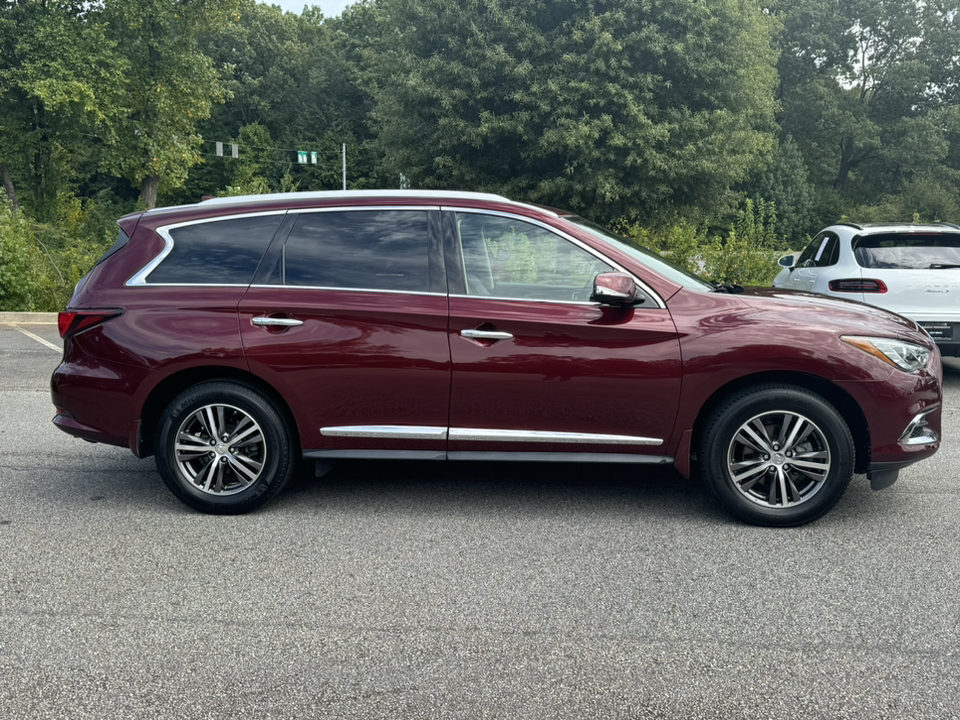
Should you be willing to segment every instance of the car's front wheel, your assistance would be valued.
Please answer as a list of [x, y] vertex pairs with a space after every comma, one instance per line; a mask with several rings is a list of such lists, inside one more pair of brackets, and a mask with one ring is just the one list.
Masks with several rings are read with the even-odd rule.
[[288, 480], [295, 466], [290, 429], [271, 401], [248, 385], [228, 380], [202, 383], [187, 389], [174, 399], [163, 413], [157, 431], [155, 450], [158, 470], [169, 489], [186, 504], [201, 511], [219, 514], [234, 514], [249, 511], [261, 505], [278, 492]]
[[715, 409], [704, 427], [698, 457], [702, 475], [706, 483], [727, 509], [742, 520], [758, 525], [779, 526], [799, 525], [819, 518], [836, 504], [847, 488], [855, 465], [855, 449], [851, 432], [841, 414], [821, 396], [802, 388], [788, 385], [761, 385], [742, 391], [728, 399]]

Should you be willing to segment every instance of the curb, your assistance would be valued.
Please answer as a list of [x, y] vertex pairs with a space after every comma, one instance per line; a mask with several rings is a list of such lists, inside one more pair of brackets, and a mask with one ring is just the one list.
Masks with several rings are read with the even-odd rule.
[[58, 321], [58, 313], [52, 312], [0, 312], [0, 322], [19, 324], [33, 324], [56, 325]]

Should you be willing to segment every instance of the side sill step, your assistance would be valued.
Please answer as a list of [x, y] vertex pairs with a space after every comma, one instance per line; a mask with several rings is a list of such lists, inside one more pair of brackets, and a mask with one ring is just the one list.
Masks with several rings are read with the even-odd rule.
[[441, 451], [416, 450], [341, 449], [337, 450], [310, 450], [303, 453], [304, 460], [364, 459], [435, 460], [516, 462], [530, 461], [535, 462], [627, 463], [632, 464], [663, 465], [673, 465], [673, 456], [622, 453], [506, 452], [460, 451], [447, 452]]

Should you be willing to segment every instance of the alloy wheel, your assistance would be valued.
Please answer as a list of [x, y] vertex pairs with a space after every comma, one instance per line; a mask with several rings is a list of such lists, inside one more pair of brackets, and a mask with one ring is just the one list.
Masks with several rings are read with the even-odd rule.
[[177, 431], [174, 451], [177, 467], [184, 478], [200, 491], [214, 495], [231, 495], [243, 491], [258, 480], [265, 466], [267, 451], [263, 430], [251, 415], [235, 406], [223, 404], [209, 404], [201, 407], [186, 417]]
[[822, 489], [831, 469], [831, 453], [824, 432], [810, 419], [800, 414], [786, 411], [774, 411], [756, 415], [741, 425], [734, 435], [727, 452], [727, 470], [736, 490], [751, 502], [769, 508], [782, 508], [793, 507], [809, 501]]

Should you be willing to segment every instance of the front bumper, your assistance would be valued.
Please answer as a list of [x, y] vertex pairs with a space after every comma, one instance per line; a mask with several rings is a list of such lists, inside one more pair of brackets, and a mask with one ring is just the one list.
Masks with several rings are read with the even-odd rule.
[[900, 469], [934, 455], [940, 447], [942, 412], [942, 365], [939, 353], [934, 352], [928, 368], [920, 372], [906, 373], [895, 370], [881, 381], [846, 383], [841, 384], [860, 406], [867, 424], [869, 448], [858, 448], [857, 472], [867, 473], [875, 490], [892, 485]]

